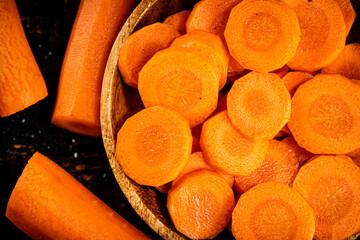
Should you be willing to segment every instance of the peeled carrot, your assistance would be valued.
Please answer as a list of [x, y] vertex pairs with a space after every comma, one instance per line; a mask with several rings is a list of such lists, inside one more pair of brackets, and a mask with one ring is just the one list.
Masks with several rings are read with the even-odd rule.
[[360, 85], [340, 75], [332, 74], [318, 74], [300, 86], [295, 93], [292, 99], [292, 109], [291, 118], [288, 125], [298, 145], [315, 154], [346, 154], [360, 147], [360, 120]]
[[356, 17], [356, 13], [351, 3], [351, 0], [337, 0], [342, 11], [346, 28], [346, 35], [348, 35], [354, 22]]
[[[213, 168], [208, 165], [204, 159], [203, 155], [201, 151], [197, 151], [197, 152], [192, 153], [188, 162], [178, 176], [172, 181], [172, 185], [173, 185], [185, 175], [191, 172], [202, 169], [207, 169], [212, 171], [216, 171]], [[234, 177], [231, 175], [219, 173], [221, 175], [222, 175], [231, 188], [232, 186], [233, 188], [234, 181]]]
[[167, 208], [175, 228], [186, 236], [192, 239], [209, 239], [213, 238], [221, 232], [229, 223], [235, 203], [233, 192], [223, 177], [217, 173], [206, 169], [203, 169], [187, 174], [176, 183], [169, 191], [167, 201]]
[[168, 24], [172, 26], [182, 35], [186, 33], [186, 22], [191, 12], [190, 10], [184, 10], [179, 12], [178, 12], [167, 17], [165, 19], [163, 22], [163, 23]]
[[322, 73], [324, 73], [339, 74], [351, 79], [355, 79], [360, 80], [360, 43], [350, 43], [352, 44], [347, 44], [344, 49], [340, 54], [331, 64], [326, 67], [322, 69]]
[[243, 193], [247, 191], [251, 188], [263, 182], [269, 182], [273, 181], [280, 182], [286, 184], [290, 186], [293, 182], [299, 169], [299, 162], [291, 148], [287, 144], [280, 141], [274, 140], [270, 140], [268, 150], [264, 161], [261, 165], [248, 175], [235, 177], [234, 190], [239, 193]]
[[100, 120], [100, 96], [103, 76], [107, 60], [113, 43], [119, 31], [126, 19], [138, 2], [137, 0], [103, 0], [89, 1], [81, 0], [76, 18], [72, 30], [64, 58], [60, 76], [57, 94], [51, 122], [58, 127], [77, 133], [97, 137], [101, 137]]
[[174, 180], [188, 162], [191, 153], [192, 143], [192, 137], [190, 128], [188, 122], [176, 112], [160, 106], [153, 107], [144, 109], [127, 119], [119, 131], [117, 136], [116, 149], [116, 157], [126, 175], [138, 183], [144, 185], [158, 187]]
[[299, 146], [295, 140], [292, 136], [288, 136], [282, 140], [282, 142], [288, 145], [291, 149], [291, 150], [295, 155], [298, 161], [300, 166], [301, 166], [311, 158], [315, 155], [314, 154], [309, 152], [305, 149]]
[[290, 8], [287, 4], [277, 0], [244, 0], [231, 10], [224, 34], [230, 53], [244, 68], [261, 72], [269, 72], [281, 68], [294, 56], [301, 37], [300, 26], [295, 11]]
[[226, 111], [225, 110], [206, 120], [203, 124], [200, 140], [200, 145], [206, 162], [217, 171], [236, 176], [249, 174], [263, 163], [268, 147], [268, 140], [250, 140], [246, 138], [234, 129], [231, 124]]
[[118, 66], [122, 77], [125, 83], [130, 86], [137, 88], [138, 84], [138, 75], [140, 71], [147, 61], [157, 52], [164, 49], [169, 47], [174, 40], [175, 39], [180, 36], [180, 33], [174, 28], [170, 25], [158, 22], [153, 24], [143, 27], [126, 38], [123, 44], [120, 49], [118, 62]]
[[285, 86], [289, 92], [291, 96], [293, 96], [298, 87], [303, 83], [314, 77], [313, 73], [298, 71], [293, 71], [285, 74], [282, 78], [282, 80]]
[[324, 155], [317, 157], [312, 161], [304, 165], [300, 170], [293, 184], [293, 188], [301, 194], [313, 209], [315, 213], [315, 239], [345, 239], [360, 231], [360, 217], [359, 219], [360, 209], [359, 205], [360, 199], [360, 187], [359, 183], [360, 175], [360, 168], [353, 163], [350, 157], [344, 156], [338, 156]]
[[338, 2], [333, 0], [315, 0], [311, 1], [305, 0], [284, 0], [296, 13], [300, 23], [301, 35], [301, 39], [294, 57], [287, 64], [291, 69], [311, 72], [322, 68], [330, 64], [341, 52], [345, 46], [346, 36], [346, 28], [343, 15]]
[[21, 21], [15, 0], [4, 0], [0, 2], [0, 50], [0, 105], [0, 116], [3, 117], [9, 116], [27, 108], [45, 98], [48, 94], [46, 85], [42, 75], [30, 47], [25, 34]]
[[212, 59], [219, 73], [220, 77], [219, 90], [221, 90], [225, 85], [227, 81], [227, 72], [229, 60], [229, 54], [225, 46], [219, 36], [204, 31], [198, 30], [193, 31], [175, 39], [171, 46], [185, 47], [192, 48], [196, 49], [207, 56]]
[[139, 74], [139, 81], [138, 88], [140, 95], [145, 107], [149, 107], [159, 105], [167, 107], [180, 113], [189, 122], [191, 128], [201, 123], [216, 109], [218, 97], [219, 85], [219, 74], [213, 61], [208, 57], [196, 49], [190, 48], [176, 47], [174, 46], [158, 52], [145, 64]]
[[7, 205], [6, 213], [6, 217], [12, 222], [21, 230], [33, 239], [127, 239], [131, 240], [140, 239], [150, 239], [119, 215], [86, 188], [79, 182], [57, 164], [42, 154], [36, 152], [29, 160], [17, 182], [13, 190]]
[[277, 240], [301, 240], [306, 239], [311, 240], [314, 234], [315, 228], [315, 221], [314, 212], [302, 196], [292, 188], [283, 183], [275, 182], [268, 182], [259, 184], [240, 196], [240, 198], [232, 214], [232, 223], [231, 230], [236, 240], [268, 239]]
[[290, 95], [281, 80], [279, 76], [273, 73], [261, 73], [253, 71], [252, 72], [235, 81], [228, 94], [227, 101], [227, 109], [229, 118], [234, 128], [249, 138], [256, 139], [271, 139], [283, 128], [290, 118], [291, 100]]

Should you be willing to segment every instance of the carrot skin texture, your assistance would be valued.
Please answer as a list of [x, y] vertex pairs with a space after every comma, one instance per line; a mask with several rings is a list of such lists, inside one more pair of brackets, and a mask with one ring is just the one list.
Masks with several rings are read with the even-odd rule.
[[5, 0], [0, 2], [0, 87], [0, 116], [3, 117], [9, 116], [27, 108], [45, 98], [48, 94], [47, 88], [44, 80], [30, 47], [25, 34], [21, 21], [15, 0]]
[[25, 233], [33, 239], [127, 239], [131, 240], [140, 239], [150, 239], [119, 215], [92, 193], [85, 187], [57, 164], [45, 156], [40, 153], [36, 152], [28, 162], [17, 182], [10, 197], [7, 207], [6, 213], [6, 217]]
[[100, 122], [100, 98], [102, 81], [107, 59], [111, 49], [113, 42], [126, 19], [138, 2], [137, 0], [105, 0], [89, 1], [81, 0], [77, 15], [72, 30], [64, 58], [60, 76], [57, 95], [51, 122], [55, 125], [59, 127], [75, 133], [97, 137], [101, 137]]

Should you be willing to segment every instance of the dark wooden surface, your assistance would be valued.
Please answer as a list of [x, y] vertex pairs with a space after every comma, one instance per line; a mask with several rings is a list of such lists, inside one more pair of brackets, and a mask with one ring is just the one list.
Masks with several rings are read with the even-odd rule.
[[51, 115], [55, 100], [59, 76], [63, 58], [70, 33], [77, 11], [80, 0], [55, 0], [51, 1], [43, 0], [28, 1], [24, 0], [16, 0], [27, 38], [47, 84], [49, 94], [47, 98], [31, 107], [10, 117], [0, 118], [0, 233], [0, 239], [30, 239], [13, 225], [5, 216], [6, 205], [12, 190], [27, 161], [35, 151], [39, 151], [56, 162], [102, 200], [126, 219], [146, 234], [152, 239], [160, 239], [141, 219], [134, 211], [121, 191], [110, 168], [103, 145], [102, 139], [83, 136], [60, 129], [50, 123]]

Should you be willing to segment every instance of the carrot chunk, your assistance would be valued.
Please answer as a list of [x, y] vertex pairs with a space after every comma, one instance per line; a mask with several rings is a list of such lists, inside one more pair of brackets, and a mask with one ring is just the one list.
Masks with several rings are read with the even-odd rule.
[[301, 166], [311, 158], [315, 155], [314, 154], [309, 152], [305, 149], [299, 146], [295, 140], [293, 136], [288, 136], [282, 140], [282, 142], [288, 145], [291, 149], [291, 150], [295, 155], [298, 161], [300, 166]]
[[116, 145], [116, 157], [125, 173], [136, 182], [143, 185], [158, 187], [174, 180], [184, 167], [188, 161], [191, 153], [192, 145], [192, 137], [190, 128], [188, 122], [176, 112], [159, 106], [144, 109], [127, 119], [121, 128], [118, 133]]
[[339, 74], [351, 79], [355, 79], [360, 80], [360, 43], [350, 43], [352, 44], [347, 44], [344, 49], [341, 53], [331, 64], [326, 67], [322, 69], [322, 73], [337, 74]]
[[46, 97], [48, 93], [46, 85], [40, 70], [35, 59], [28, 42], [24, 31], [15, 0], [5, 0], [0, 2], [0, 74], [0, 116], [3, 117], [9, 116], [27, 108], [33, 105]]
[[298, 71], [292, 71], [294, 72], [289, 72], [285, 74], [282, 78], [282, 80], [285, 86], [289, 92], [291, 96], [292, 97], [299, 86], [303, 83], [314, 77], [313, 73]]
[[196, 30], [175, 39], [171, 46], [194, 48], [198, 50], [213, 60], [214, 63], [220, 76], [219, 91], [224, 87], [227, 81], [227, 72], [229, 60], [229, 54], [225, 46], [220, 38], [216, 35], [200, 30]]
[[360, 168], [354, 164], [350, 157], [344, 156], [338, 156], [324, 155], [317, 157], [312, 161], [305, 164], [300, 170], [293, 184], [293, 188], [303, 196], [315, 212], [315, 239], [344, 239], [353, 235], [360, 231], [360, 208], [358, 203], [360, 202], [360, 186], [359, 182], [360, 176]]
[[300, 86], [295, 93], [292, 99], [292, 109], [291, 118], [288, 125], [297, 143], [308, 151], [317, 154], [346, 154], [360, 147], [360, 85], [355, 82], [340, 75], [332, 74], [318, 74]]
[[146, 26], [138, 30], [125, 39], [123, 44], [120, 49], [118, 63], [118, 67], [120, 71], [122, 77], [125, 83], [132, 87], [137, 88], [138, 84], [138, 75], [140, 71], [147, 61], [157, 52], [164, 49], [169, 47], [174, 40], [175, 39], [180, 36], [180, 33], [174, 28], [171, 25], [157, 22], [153, 24]]
[[346, 35], [348, 35], [354, 22], [356, 17], [356, 13], [352, 5], [351, 0], [337, 0], [342, 11], [345, 23], [346, 29]]
[[169, 191], [167, 201], [167, 208], [171, 218], [177, 230], [192, 239], [209, 239], [213, 238], [221, 232], [229, 224], [232, 212], [235, 205], [235, 201], [233, 191], [223, 177], [217, 173], [206, 169], [203, 169], [187, 174], [176, 183]]
[[219, 113], [209, 119], [203, 123], [203, 126], [200, 139], [200, 145], [206, 162], [217, 171], [236, 176], [249, 174], [263, 163], [268, 147], [268, 140], [250, 140], [246, 138], [234, 129], [232, 126], [225, 110], [225, 111]]
[[333, 0], [314, 0], [310, 1], [306, 0], [284, 0], [296, 13], [300, 23], [301, 35], [301, 39], [295, 55], [287, 64], [291, 69], [311, 72], [312, 71], [318, 70], [330, 64], [341, 52], [345, 46], [346, 36], [346, 28], [343, 15], [338, 2]]
[[165, 19], [163, 22], [164, 24], [168, 24], [172, 26], [182, 35], [186, 33], [186, 22], [191, 12], [190, 10], [184, 10], [179, 12], [178, 12], [167, 17]]
[[244, 0], [231, 10], [230, 16], [228, 20], [224, 34], [230, 53], [244, 68], [261, 72], [269, 72], [281, 68], [294, 56], [301, 37], [300, 27], [298, 19], [295, 12], [285, 2], [274, 0]]
[[235, 81], [228, 94], [227, 101], [227, 109], [230, 121], [235, 129], [245, 135], [246, 137], [254, 139], [272, 139], [281, 130], [288, 121], [290, 119], [291, 101], [290, 95], [281, 80], [279, 76], [273, 73], [261, 73], [253, 71], [248, 74]]
[[243, 193], [247, 191], [251, 188], [263, 182], [270, 182], [272, 181], [281, 182], [290, 186], [293, 182], [299, 169], [299, 163], [295, 155], [292, 150], [287, 144], [280, 141], [274, 140], [270, 140], [268, 150], [266, 154], [264, 162], [249, 175], [235, 177], [234, 190], [239, 193]]
[[232, 214], [232, 223], [231, 230], [236, 240], [255, 240], [260, 239], [285, 240], [293, 240], [312, 239], [315, 229], [315, 221], [314, 212], [302, 196], [292, 188], [283, 183], [275, 182], [267, 182], [259, 184], [240, 196], [240, 198]]
[[147, 62], [139, 74], [139, 83], [138, 88], [140, 95], [145, 107], [160, 105], [170, 108], [180, 113], [189, 122], [191, 128], [201, 123], [216, 109], [218, 97], [219, 85], [219, 74], [213, 61], [208, 57], [195, 49], [179, 47], [174, 46], [158, 52]]

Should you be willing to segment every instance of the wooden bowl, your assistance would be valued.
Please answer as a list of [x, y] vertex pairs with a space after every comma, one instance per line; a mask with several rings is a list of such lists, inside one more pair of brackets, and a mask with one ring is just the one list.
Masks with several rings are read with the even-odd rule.
[[[128, 200], [139, 216], [157, 233], [164, 239], [173, 239], [178, 240], [187, 238], [176, 230], [172, 223], [166, 208], [166, 195], [162, 194], [154, 188], [142, 186], [138, 184], [126, 176], [123, 171], [115, 156], [115, 151], [116, 135], [120, 128], [127, 118], [143, 108], [141, 100], [137, 90], [126, 85], [123, 81], [117, 67], [118, 55], [120, 48], [126, 37], [138, 29], [149, 24], [163, 20], [166, 16], [185, 9], [191, 9], [198, 0], [143, 0], [133, 12], [124, 25], [117, 37], [113, 45], [105, 70], [102, 89], [101, 102], [101, 126], [104, 145], [112, 170], [121, 189]], [[360, 34], [359, 21], [358, 17], [349, 36], [350, 42], [359, 42]], [[226, 229], [215, 238], [218, 239], [234, 239]], [[359, 14], [360, 3], [356, 0], [352, 3]], [[348, 239], [356, 239], [355, 235]]]

